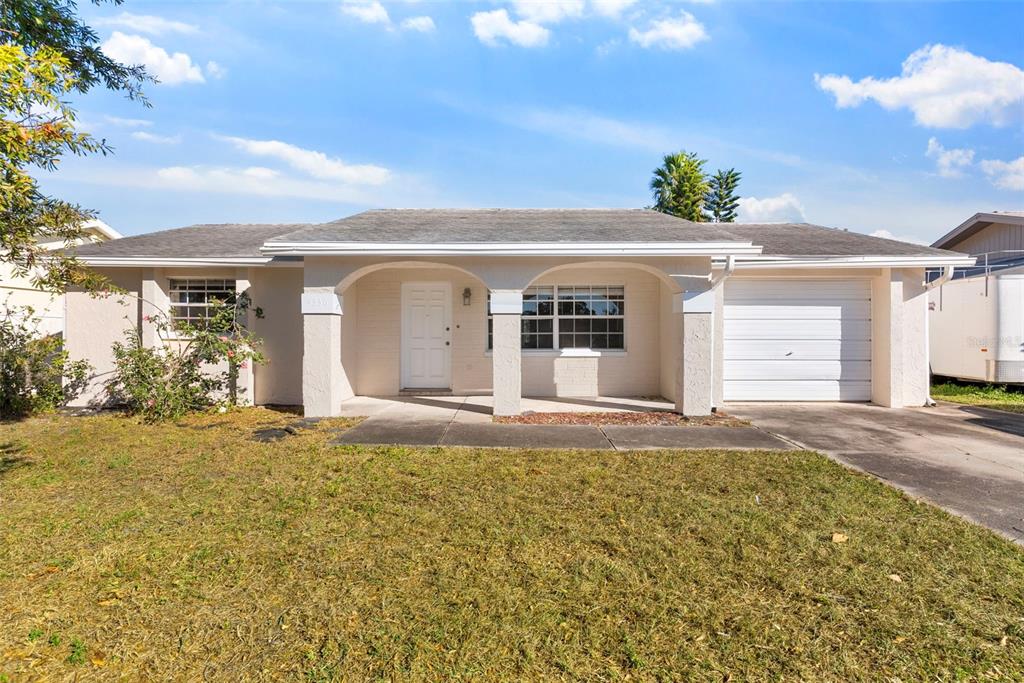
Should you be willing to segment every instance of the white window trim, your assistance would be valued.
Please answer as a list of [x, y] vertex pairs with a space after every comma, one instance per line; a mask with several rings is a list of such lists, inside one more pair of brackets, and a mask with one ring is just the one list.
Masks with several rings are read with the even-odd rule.
[[[553, 349], [531, 349], [521, 348], [521, 354], [529, 356], [579, 357], [624, 356], [628, 355], [628, 334], [625, 322], [626, 315], [612, 316], [559, 316], [558, 311], [559, 298], [558, 293], [560, 287], [572, 288], [595, 287], [619, 288], [623, 289], [623, 303], [625, 303], [627, 288], [625, 284], [567, 284], [559, 285], [532, 285], [522, 290], [544, 287], [550, 287], [553, 292], [553, 316], [524, 316], [520, 313], [521, 318], [534, 319], [553, 319]], [[565, 348], [560, 347], [559, 331], [559, 320], [564, 317], [566, 319], [623, 319], [623, 347], [619, 349], [596, 349], [579, 347]], [[490, 356], [492, 351], [487, 344], [487, 339], [490, 335], [485, 326], [485, 356]], [[493, 319], [493, 315], [487, 315], [488, 320]]]
[[175, 323], [179, 318], [174, 315], [174, 308], [183, 306], [208, 308], [209, 304], [188, 304], [176, 303], [173, 299], [174, 290], [172, 284], [182, 282], [200, 282], [219, 281], [231, 284], [231, 292], [237, 297], [237, 278], [188, 276], [189, 277], [168, 277], [167, 282], [167, 288], [166, 293], [168, 305], [169, 329], [160, 337], [166, 341], [189, 341], [192, 336], [176, 328]]

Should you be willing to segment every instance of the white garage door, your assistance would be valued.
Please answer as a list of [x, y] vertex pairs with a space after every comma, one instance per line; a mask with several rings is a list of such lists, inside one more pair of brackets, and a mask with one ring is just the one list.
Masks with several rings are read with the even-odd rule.
[[794, 280], [734, 278], [726, 281], [724, 316], [724, 400], [866, 401], [871, 399], [871, 320], [870, 283], [866, 280]]

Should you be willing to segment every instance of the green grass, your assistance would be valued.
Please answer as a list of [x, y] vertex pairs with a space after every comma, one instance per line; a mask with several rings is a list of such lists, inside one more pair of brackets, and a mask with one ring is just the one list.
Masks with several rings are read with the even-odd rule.
[[334, 421], [269, 444], [252, 442], [253, 431], [292, 421], [292, 416], [254, 409], [185, 420], [177, 425], [143, 425], [122, 417], [50, 418], [0, 425], [0, 679], [351, 680], [382, 679], [579, 680], [1013, 680], [1024, 670], [1024, 551], [996, 536], [809, 452], [592, 452], [328, 447], [329, 434], [347, 423]]
[[932, 397], [946, 401], [989, 408], [1017, 413], [1024, 413], [1024, 389], [1005, 386], [970, 384], [962, 384], [950, 382], [940, 384], [933, 384], [932, 389]]

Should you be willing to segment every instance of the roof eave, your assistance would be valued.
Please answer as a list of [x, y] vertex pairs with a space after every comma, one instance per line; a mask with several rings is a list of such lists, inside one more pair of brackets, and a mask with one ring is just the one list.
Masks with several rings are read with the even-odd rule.
[[975, 257], [957, 254], [938, 255], [895, 256], [811, 256], [803, 257], [781, 256], [765, 256], [738, 260], [736, 265], [738, 269], [791, 268], [856, 268], [909, 267], [942, 267], [946, 266], [963, 267], [975, 265]]
[[297, 242], [269, 241], [260, 249], [264, 254], [283, 255], [346, 255], [443, 256], [462, 255], [485, 256], [552, 256], [625, 255], [646, 256], [651, 255], [698, 256], [759, 255], [763, 248], [748, 242], [687, 242], [665, 243], [660, 242], [568, 243], [432, 243], [419, 244], [354, 242]]

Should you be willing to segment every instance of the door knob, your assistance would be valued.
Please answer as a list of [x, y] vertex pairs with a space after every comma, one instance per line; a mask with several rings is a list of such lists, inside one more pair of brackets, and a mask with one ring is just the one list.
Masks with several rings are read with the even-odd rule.
[[450, 341], [447, 341], [445, 342], [446, 346], [450, 346]]

